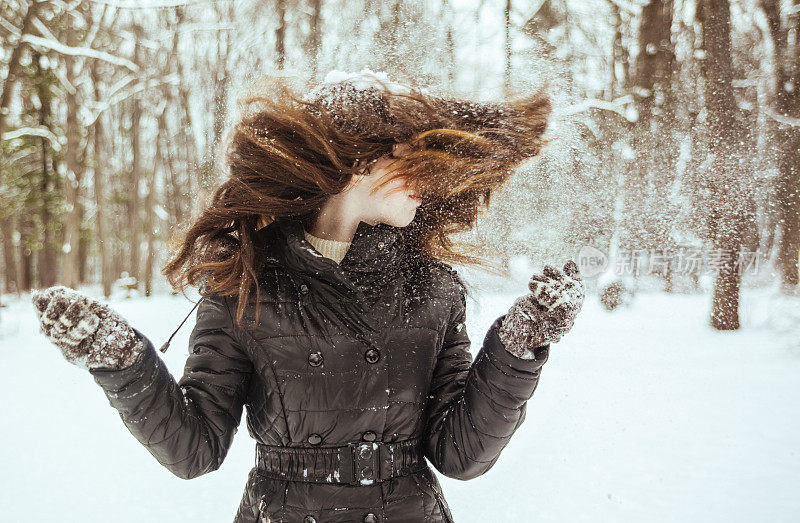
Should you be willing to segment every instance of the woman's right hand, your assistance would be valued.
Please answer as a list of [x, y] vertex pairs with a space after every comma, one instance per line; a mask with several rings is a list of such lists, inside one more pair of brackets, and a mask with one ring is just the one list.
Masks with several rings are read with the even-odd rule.
[[585, 299], [585, 287], [576, 263], [570, 259], [564, 266], [563, 271], [546, 264], [542, 275], [533, 275], [528, 283], [529, 293], [517, 299], [507, 313], [498, 334], [508, 351], [522, 358], [531, 359], [535, 348], [559, 341], [572, 327]]
[[125, 319], [108, 306], [88, 296], [64, 286], [53, 286], [41, 291], [32, 291], [32, 299], [40, 324], [40, 331], [59, 348], [67, 361], [84, 369], [121, 369], [131, 365], [144, 348], [144, 344]]

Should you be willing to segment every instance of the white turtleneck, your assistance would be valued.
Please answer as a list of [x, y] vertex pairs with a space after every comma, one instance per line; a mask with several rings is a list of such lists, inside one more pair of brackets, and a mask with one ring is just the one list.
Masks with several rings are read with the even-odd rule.
[[333, 260], [339, 264], [344, 257], [352, 242], [339, 241], [320, 238], [313, 235], [304, 229], [304, 233], [306, 240], [310, 242], [314, 247], [318, 251], [324, 256]]

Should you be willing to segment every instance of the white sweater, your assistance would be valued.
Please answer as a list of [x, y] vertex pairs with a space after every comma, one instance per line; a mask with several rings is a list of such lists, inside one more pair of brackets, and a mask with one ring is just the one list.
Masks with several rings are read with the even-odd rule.
[[304, 230], [305, 237], [314, 247], [318, 251], [324, 256], [333, 260], [337, 263], [341, 262], [350, 246], [351, 242], [338, 241], [320, 238], [311, 234], [307, 231]]

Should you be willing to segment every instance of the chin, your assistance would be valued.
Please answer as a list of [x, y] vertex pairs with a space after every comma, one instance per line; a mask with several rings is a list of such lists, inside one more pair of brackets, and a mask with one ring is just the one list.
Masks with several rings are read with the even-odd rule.
[[380, 222], [396, 227], [405, 227], [409, 225], [414, 219], [416, 212], [412, 212], [411, 214], [407, 215], [386, 217], [380, 220]]

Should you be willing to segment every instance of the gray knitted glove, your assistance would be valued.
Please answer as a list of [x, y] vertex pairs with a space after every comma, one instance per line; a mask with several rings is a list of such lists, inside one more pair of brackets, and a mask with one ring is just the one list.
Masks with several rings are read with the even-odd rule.
[[85, 369], [121, 369], [131, 365], [144, 348], [144, 342], [136, 334], [128, 323], [115, 311], [106, 305], [90, 297], [64, 286], [53, 286], [41, 291], [32, 291], [32, 300], [40, 322], [40, 331], [58, 347], [67, 361]]
[[518, 298], [507, 313], [498, 332], [499, 337], [509, 352], [525, 359], [533, 359], [533, 349], [549, 343], [558, 342], [572, 327], [585, 299], [585, 287], [580, 275], [577, 264], [571, 260], [564, 265], [563, 272], [549, 265], [544, 266], [543, 275], [533, 275], [528, 284], [531, 293]]

